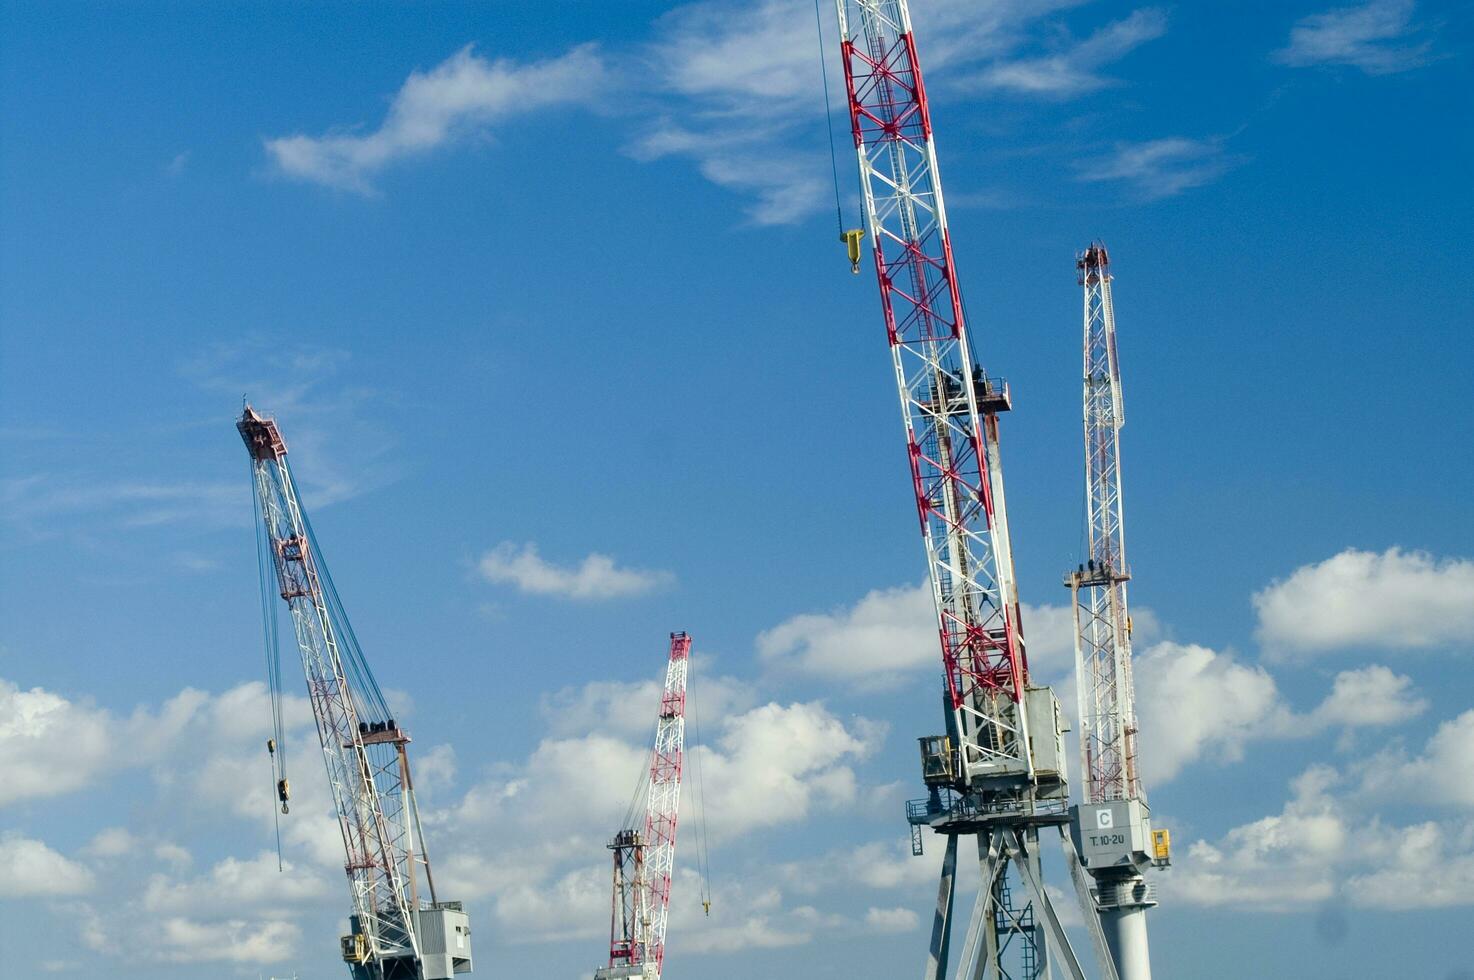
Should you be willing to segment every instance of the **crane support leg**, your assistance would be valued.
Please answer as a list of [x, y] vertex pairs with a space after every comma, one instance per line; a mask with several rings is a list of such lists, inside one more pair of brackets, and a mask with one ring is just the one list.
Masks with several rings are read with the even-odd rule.
[[955, 894], [956, 872], [957, 836], [948, 836], [939, 886], [938, 899], [924, 980], [944, 980], [947, 974], [950, 945], [951, 921]]
[[1100, 914], [1091, 890], [1090, 879], [1083, 866], [1067, 828], [1061, 826], [1059, 830], [1062, 850], [1074, 885], [1083, 920], [1090, 935], [1095, 952], [1101, 980], [1120, 980], [1100, 920]]
[[1004, 869], [1005, 862], [1000, 853], [996, 838], [979, 836], [978, 840], [980, 875], [980, 882], [977, 897], [971, 917], [957, 974], [957, 980], [980, 980], [988, 963], [997, 957], [979, 956], [979, 943], [985, 931], [993, 939], [992, 921], [994, 901], [994, 884]]
[[1043, 920], [1048, 940], [1047, 946], [1052, 947], [1057, 954], [1057, 958], [1066, 975], [1071, 980], [1087, 980], [1038, 873], [1037, 856], [1028, 852], [1017, 830], [1010, 829], [1005, 832], [1005, 845], [1010, 852], [1033, 902], [1037, 915]]

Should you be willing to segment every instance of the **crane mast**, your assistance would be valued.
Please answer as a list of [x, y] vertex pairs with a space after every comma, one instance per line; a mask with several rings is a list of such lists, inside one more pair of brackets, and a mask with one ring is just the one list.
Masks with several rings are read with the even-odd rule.
[[[947, 220], [928, 103], [906, 0], [836, 0], [845, 81], [868, 233], [902, 416], [911, 478], [934, 602], [943, 665], [946, 734], [921, 739], [923, 774], [930, 795], [907, 804], [914, 853], [921, 853], [923, 827], [946, 836], [947, 843], [925, 976], [930, 980], [948, 975], [958, 837], [976, 836], [982, 880], [956, 977], [1044, 978], [1054, 966], [1084, 980], [1040, 875], [1039, 829], [1054, 826], [1073, 855], [1064, 827], [1068, 823], [1063, 724], [1053, 691], [1030, 684], [1004, 497], [997, 416], [1012, 407], [1007, 384], [988, 376], [972, 352]], [[854, 260], [860, 231], [845, 234]]]
[[595, 980], [660, 980], [666, 942], [684, 754], [686, 695], [691, 639], [685, 631], [670, 634], [670, 647], [648, 777], [645, 817], [642, 830], [621, 829], [609, 846], [613, 854], [613, 883], [609, 964], [596, 970]]
[[[406, 753], [410, 738], [399, 727], [359, 647], [318, 548], [288, 462], [286, 444], [275, 421], [258, 415], [248, 404], [237, 426], [250, 454], [263, 569], [263, 601], [269, 604], [267, 566], [274, 571], [275, 588], [289, 610], [344, 847], [351, 900], [350, 933], [341, 940], [341, 952], [355, 980], [441, 980], [472, 969], [468, 920], [459, 902], [437, 902]], [[288, 783], [284, 777], [277, 784], [283, 812], [287, 812]], [[274, 637], [274, 611], [267, 605], [268, 637]], [[268, 745], [275, 756], [275, 739]]]
[[1150, 980], [1145, 911], [1156, 903], [1142, 872], [1150, 860], [1164, 866], [1168, 860], [1166, 831], [1152, 831], [1138, 768], [1131, 643], [1132, 627], [1127, 604], [1127, 584], [1131, 574], [1126, 555], [1119, 430], [1125, 425], [1108, 252], [1101, 243], [1093, 243], [1077, 257], [1078, 282], [1083, 289], [1083, 415], [1088, 552], [1086, 561], [1065, 577], [1075, 616], [1075, 643], [1082, 771], [1081, 804], [1072, 811], [1074, 836], [1088, 871], [1094, 878], [1098, 913], [1121, 980]]

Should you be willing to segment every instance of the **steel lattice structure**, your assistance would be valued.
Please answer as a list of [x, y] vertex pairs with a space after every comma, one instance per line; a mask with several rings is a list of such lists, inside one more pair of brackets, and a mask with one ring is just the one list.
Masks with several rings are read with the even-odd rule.
[[1076, 261], [1084, 297], [1083, 404], [1088, 554], [1086, 566], [1069, 577], [1074, 598], [1081, 754], [1083, 776], [1082, 797], [1086, 803], [1142, 798], [1136, 756], [1136, 724], [1131, 667], [1131, 634], [1126, 585], [1130, 575], [1126, 559], [1123, 500], [1119, 450], [1120, 430], [1125, 422], [1118, 360], [1108, 254], [1103, 246], [1093, 243]]
[[613, 902], [609, 966], [596, 972], [598, 978], [637, 977], [646, 980], [659, 980], [664, 961], [684, 756], [686, 695], [691, 639], [685, 631], [670, 634], [670, 647], [650, 765], [643, 831], [621, 830], [609, 847], [614, 853]]
[[[958, 837], [977, 836], [982, 883], [969, 923], [956, 977], [1032, 980], [1049, 976], [1051, 965], [1080, 980], [1084, 976], [1042, 883], [1038, 830], [1067, 824], [1062, 724], [1052, 690], [1030, 686], [1009, 534], [1000, 456], [998, 414], [1011, 408], [1007, 385], [988, 377], [972, 352], [947, 219], [927, 98], [906, 0], [836, 0], [845, 83], [866, 219], [906, 438], [909, 466], [936, 612], [949, 713], [948, 734], [922, 739], [923, 771], [931, 796], [907, 804], [915, 851], [920, 854], [923, 826], [946, 836], [947, 844], [925, 977], [934, 980], [948, 974]], [[844, 235], [853, 250], [855, 232]]]
[[905, 0], [837, 0], [844, 74], [873, 257], [901, 407], [913, 486], [935, 602], [945, 675], [960, 751], [960, 773], [964, 783], [1000, 770], [1030, 772], [1023, 699], [1027, 673], [1005, 509], [996, 412], [1009, 409], [1007, 386], [986, 377], [971, 352], [949, 234], [926, 96]]
[[1104, 245], [1093, 243], [1077, 257], [1078, 284], [1083, 288], [1083, 419], [1088, 550], [1085, 562], [1066, 577], [1075, 614], [1075, 644], [1083, 786], [1081, 804], [1073, 811], [1074, 837], [1080, 843], [1086, 867], [1095, 881], [1094, 901], [1117, 972], [1123, 980], [1151, 980], [1145, 913], [1157, 903], [1143, 872], [1149, 862], [1168, 864], [1166, 831], [1153, 833], [1138, 770], [1137, 731], [1132, 674], [1132, 627], [1127, 604], [1127, 583], [1131, 576], [1126, 553], [1119, 432], [1125, 423], [1109, 257]]
[[[357, 977], [367, 980], [421, 980], [426, 976], [417, 924], [425, 910], [448, 910], [454, 926], [464, 920], [458, 903], [436, 904], [405, 748], [410, 740], [394, 720], [361, 651], [322, 559], [288, 462], [286, 445], [274, 420], [261, 417], [247, 405], [237, 427], [250, 453], [261, 543], [274, 574], [277, 590], [289, 609], [346, 855], [345, 866], [352, 898], [353, 932], [343, 939], [343, 955]], [[429, 902], [422, 904], [417, 869], [423, 869]], [[469, 949], [463, 941], [460, 966], [469, 969]]]

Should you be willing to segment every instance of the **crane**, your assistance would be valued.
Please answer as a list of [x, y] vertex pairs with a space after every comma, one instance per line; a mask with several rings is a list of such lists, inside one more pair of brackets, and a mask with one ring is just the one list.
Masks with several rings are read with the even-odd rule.
[[613, 881], [609, 964], [596, 970], [595, 980], [660, 980], [664, 959], [684, 755], [686, 696], [691, 640], [687, 632], [671, 632], [669, 652], [648, 776], [645, 817], [642, 829], [622, 828], [608, 845], [613, 854]]
[[341, 952], [354, 980], [444, 980], [472, 970], [469, 920], [460, 902], [437, 900], [408, 762], [409, 735], [399, 727], [359, 645], [324, 562], [288, 463], [286, 444], [274, 419], [259, 416], [248, 403], [236, 425], [250, 455], [257, 520], [258, 555], [268, 659], [275, 715], [275, 736], [268, 741], [282, 813], [288, 810], [290, 793], [280, 712], [280, 666], [276, 648], [276, 608], [270, 595], [274, 590], [288, 606], [346, 855], [345, 868], [351, 891], [350, 931], [341, 940]]
[[[987, 375], [972, 351], [948, 226], [928, 103], [906, 0], [836, 0], [845, 83], [867, 228], [843, 234], [853, 265], [861, 232], [868, 231], [906, 439], [907, 457], [934, 604], [944, 673], [945, 734], [920, 739], [926, 798], [907, 802], [913, 852], [922, 853], [924, 827], [947, 838], [925, 977], [934, 980], [948, 975], [959, 837], [976, 837], [981, 880], [955, 976], [962, 979], [991, 975], [1019, 980], [1049, 977], [1052, 967], [1080, 980], [1085, 977], [1042, 882], [1039, 830], [1053, 826], [1070, 860], [1077, 854], [1070, 838], [1063, 719], [1052, 689], [1031, 684], [1007, 520], [999, 445], [999, 414], [1012, 408], [1008, 384]], [[1089, 900], [1077, 858], [1069, 864], [1082, 906]], [[1113, 977], [1096, 924], [1091, 934], [1106, 977]]]
[[1119, 430], [1125, 425], [1108, 252], [1098, 241], [1077, 256], [1078, 283], [1083, 287], [1083, 410], [1088, 559], [1065, 577], [1073, 606], [1082, 773], [1081, 804], [1072, 809], [1072, 832], [1086, 868], [1095, 881], [1095, 900], [1114, 963], [1122, 980], [1151, 980], [1145, 911], [1158, 903], [1142, 873], [1149, 862], [1164, 866], [1170, 861], [1168, 831], [1152, 829], [1138, 766], [1132, 668], [1132, 625], [1126, 600], [1130, 569], [1126, 558]]

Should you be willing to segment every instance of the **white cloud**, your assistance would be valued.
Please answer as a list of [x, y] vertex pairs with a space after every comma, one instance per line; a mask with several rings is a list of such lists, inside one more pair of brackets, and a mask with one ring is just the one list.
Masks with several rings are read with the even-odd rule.
[[723, 728], [716, 748], [699, 748], [712, 840], [738, 836], [756, 829], [804, 819], [812, 809], [850, 804], [857, 798], [857, 776], [844, 761], [862, 759], [873, 753], [885, 733], [883, 726], [856, 717], [848, 726], [817, 702], [782, 705], [771, 702], [730, 720]]
[[1389, 751], [1374, 758], [1363, 770], [1361, 791], [1374, 798], [1408, 800], [1459, 807], [1474, 812], [1474, 708], [1443, 722], [1426, 744], [1422, 753], [1410, 758], [1402, 751]]
[[152, 915], [227, 919], [251, 911], [270, 917], [286, 914], [286, 907], [300, 907], [326, 898], [332, 893], [327, 881], [317, 873], [285, 861], [279, 867], [276, 853], [263, 851], [250, 859], [226, 858], [214, 865], [207, 874], [188, 880], [178, 880], [164, 874], [155, 874], [150, 877], [141, 897], [143, 908]]
[[126, 829], [121, 827], [110, 827], [98, 832], [84, 849], [85, 854], [99, 858], [119, 857], [132, 853], [139, 845], [138, 839]]
[[[77, 703], [40, 687], [24, 690], [10, 682], [0, 678], [0, 757], [6, 760], [6, 777], [0, 780], [0, 806], [22, 800], [43, 798], [72, 792], [90, 784], [109, 766], [119, 744], [126, 744], [121, 730], [125, 723], [108, 712], [84, 703]], [[130, 734], [141, 730], [147, 724], [130, 729]]]
[[1414, 693], [1411, 678], [1396, 674], [1385, 666], [1371, 665], [1365, 668], [1344, 671], [1336, 675], [1330, 695], [1310, 714], [1308, 721], [1313, 729], [1328, 727], [1369, 727], [1395, 725], [1420, 715], [1428, 706], [1428, 702]]
[[919, 926], [919, 917], [914, 910], [902, 907], [886, 908], [870, 907], [866, 912], [864, 923], [867, 929], [874, 933], [897, 933], [915, 931]]
[[51, 849], [42, 841], [24, 837], [15, 832], [6, 832], [0, 839], [0, 882], [5, 882], [0, 891], [0, 899], [72, 896], [89, 892], [95, 887], [95, 877], [89, 869]]
[[1093, 157], [1077, 164], [1078, 180], [1089, 182], [1120, 182], [1127, 185], [1144, 200], [1154, 200], [1174, 196], [1192, 188], [1210, 183], [1229, 170], [1235, 162], [1226, 155], [1222, 140], [1214, 138], [1199, 139], [1169, 137], [1140, 142], [1121, 142], [1116, 144], [1110, 154], [1098, 159]]
[[1159, 886], [1188, 903], [1215, 906], [1233, 906], [1276, 910], [1325, 902], [1336, 893], [1335, 868], [1346, 858], [1352, 831], [1329, 791], [1340, 777], [1329, 767], [1313, 767], [1295, 780], [1293, 796], [1281, 812], [1233, 829], [1215, 844], [1200, 839], [1175, 861], [1172, 874], [1159, 879]]
[[[842, 679], [866, 688], [881, 688], [895, 685], [911, 675], [928, 673], [941, 677], [941, 659], [934, 601], [929, 583], [872, 590], [852, 606], [837, 608], [825, 613], [800, 613], [759, 634], [755, 643], [760, 660], [775, 668], [821, 677]], [[1067, 606], [1023, 605], [1023, 624], [1031, 675], [1042, 682], [1056, 682], [1072, 674], [1074, 651], [1074, 615]], [[1151, 613], [1143, 609], [1139, 618], [1151, 629], [1155, 621]]]
[[1474, 904], [1474, 822], [1450, 827], [1432, 821], [1399, 829], [1382, 844], [1384, 859], [1380, 866], [1347, 879], [1345, 890], [1352, 905], [1377, 909], [1408, 910], [1456, 907]]
[[940, 656], [935, 611], [929, 584], [870, 591], [852, 607], [826, 613], [799, 614], [758, 635], [756, 642], [759, 657], [766, 663], [815, 675], [855, 680], [862, 679], [871, 684], [893, 683], [905, 674], [925, 666], [940, 674]]
[[170, 842], [162, 842], [154, 846], [153, 853], [156, 859], [177, 870], [188, 866], [192, 863], [193, 858], [189, 850], [177, 844]]
[[511, 584], [523, 593], [579, 600], [597, 600], [644, 595], [670, 584], [675, 578], [670, 572], [619, 567], [611, 556], [592, 552], [575, 566], [560, 566], [542, 559], [534, 542], [519, 546], [511, 542], [503, 542], [482, 557], [478, 567], [483, 578], [494, 584]]
[[[640, 741], [648, 740], [653, 730], [656, 711], [663, 693], [664, 659], [659, 662], [660, 676], [637, 682], [609, 681], [592, 681], [564, 688], [543, 698], [540, 707], [550, 735], [556, 737], [595, 732]], [[692, 653], [688, 684], [688, 715], [694, 722], [705, 717], [707, 725], [717, 726], [722, 719], [739, 715], [752, 707], [756, 696], [750, 684], [731, 677], [706, 675], [707, 658], [698, 650]]]
[[[824, 89], [816, 33], [821, 28], [788, 0], [758, 0], [748, 4], [714, 0], [682, 6], [659, 20], [645, 60], [669, 109], [657, 123], [636, 137], [628, 151], [645, 161], [673, 155], [690, 157], [708, 181], [754, 198], [746, 213], [755, 225], [793, 224], [827, 206], [833, 200], [823, 153]], [[1079, 4], [1083, 0], [997, 0], [986, 5], [964, 0], [936, 0], [914, 10], [915, 32], [928, 71], [954, 65], [959, 73], [1017, 49], [1027, 28], [1052, 12]], [[838, 55], [838, 31], [831, 4], [820, 8], [838, 151], [847, 148], [845, 95]], [[934, 93], [948, 90], [933, 74], [929, 88]], [[1097, 57], [1088, 47], [1083, 58]]]
[[463, 135], [484, 134], [498, 121], [555, 106], [589, 100], [607, 84], [604, 61], [594, 45], [581, 45], [554, 59], [522, 64], [507, 59], [487, 60], [467, 46], [431, 70], [411, 73], [393, 99], [385, 119], [376, 130], [362, 135], [334, 132], [319, 136], [297, 135], [267, 139], [264, 146], [280, 173], [295, 178], [364, 193], [372, 191], [371, 178], [389, 165], [404, 158], [425, 154]]
[[1286, 703], [1273, 676], [1262, 666], [1242, 663], [1231, 655], [1199, 645], [1163, 641], [1136, 655], [1133, 672], [1140, 729], [1139, 746], [1143, 779], [1148, 788], [1170, 781], [1199, 758], [1221, 763], [1239, 761], [1249, 743], [1259, 740], [1305, 738], [1328, 731], [1388, 727], [1404, 723], [1425, 711], [1429, 703], [1414, 691], [1412, 680], [1378, 664], [1337, 673], [1327, 696], [1309, 712], [1296, 712]]
[[[160, 958], [179, 963], [224, 962], [253, 965], [281, 962], [294, 954], [302, 930], [293, 923], [278, 921], [259, 922], [240, 919], [203, 922], [182, 917], [174, 917], [162, 921], [153, 932], [160, 942], [155, 951]], [[110, 951], [105, 947], [100, 952]]]
[[1167, 18], [1165, 11], [1154, 8], [1143, 8], [1100, 29], [1087, 38], [1046, 56], [997, 61], [979, 74], [976, 80], [986, 87], [1012, 90], [1023, 94], [1053, 97], [1068, 97], [1103, 88], [1113, 83], [1098, 74], [1099, 69], [1121, 58], [1140, 45], [1166, 34]]
[[1414, 649], [1474, 644], [1474, 560], [1448, 558], [1440, 560], [1424, 552], [1406, 552], [1394, 547], [1380, 554], [1349, 549], [1319, 563], [1299, 567], [1284, 581], [1278, 579], [1252, 597], [1259, 619], [1258, 635], [1269, 652], [1280, 655], [1309, 655], [1344, 648]]
[[[443, 893], [474, 902], [488, 913], [497, 930], [522, 942], [550, 942], [597, 935], [607, 927], [609, 876], [606, 843], [630, 809], [640, 814], [644, 803], [634, 792], [649, 763], [646, 741], [655, 704], [653, 687], [631, 686], [642, 706], [639, 716], [606, 728], [602, 720], [610, 700], [610, 685], [599, 683], [592, 692], [561, 692], [556, 703], [592, 705], [581, 734], [546, 737], [523, 762], [504, 765], [469, 789], [458, 803], [427, 816], [437, 858], [437, 881]], [[724, 873], [714, 887], [717, 912], [708, 920], [700, 906], [694, 858], [698, 828], [703, 828], [712, 850], [776, 826], [802, 822], [813, 813], [854, 806], [863, 794], [852, 764], [873, 754], [881, 735], [879, 727], [863, 719], [840, 720], [819, 703], [766, 704], [749, 710], [706, 716], [708, 743], [688, 746], [673, 917], [681, 926], [681, 949], [717, 951], [805, 942], [829, 920], [788, 906], [765, 874]], [[706, 820], [697, 820], [699, 796], [704, 795]], [[693, 778], [699, 768], [705, 789], [698, 795]]]
[[1242, 757], [1244, 745], [1251, 740], [1286, 734], [1293, 726], [1292, 715], [1281, 699], [1274, 679], [1261, 667], [1241, 664], [1231, 656], [1199, 645], [1160, 642], [1137, 656], [1133, 672], [1141, 733], [1139, 746], [1144, 781], [1149, 788], [1172, 779], [1190, 762], [1204, 756], [1232, 762]]
[[1289, 46], [1274, 53], [1274, 59], [1288, 66], [1343, 65], [1355, 67], [1368, 74], [1377, 75], [1406, 71], [1426, 64], [1430, 61], [1431, 42], [1411, 40], [1419, 30], [1412, 20], [1416, 5], [1415, 0], [1371, 0], [1360, 5], [1333, 9], [1302, 18], [1291, 28]]
[[1312, 766], [1293, 782], [1293, 794], [1280, 813], [1232, 829], [1216, 842], [1197, 841], [1175, 860], [1172, 874], [1157, 880], [1177, 900], [1198, 905], [1231, 907], [1260, 912], [1321, 906], [1333, 900], [1364, 908], [1392, 911], [1474, 905], [1474, 822], [1394, 824], [1358, 804], [1344, 777], [1329, 766]]

